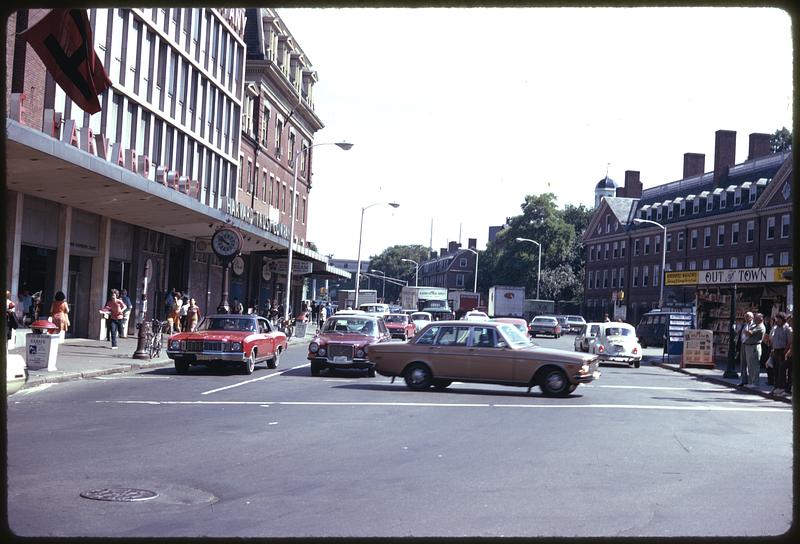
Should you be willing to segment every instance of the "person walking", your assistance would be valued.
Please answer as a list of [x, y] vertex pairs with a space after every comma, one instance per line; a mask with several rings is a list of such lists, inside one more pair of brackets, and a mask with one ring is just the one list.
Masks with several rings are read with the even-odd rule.
[[131, 313], [132, 307], [132, 302], [128, 294], [127, 289], [122, 289], [121, 292], [120, 298], [126, 306], [126, 310], [125, 310], [121, 325], [121, 338], [128, 338], [128, 330], [129, 318]]
[[188, 308], [190, 299], [185, 293], [182, 298], [182, 302], [179, 311], [179, 318], [181, 330], [185, 331], [188, 330]]
[[180, 311], [182, 304], [182, 297], [180, 292], [174, 292], [174, 301], [169, 312], [167, 320], [170, 326], [170, 330], [173, 332], [182, 332], [180, 317]]
[[51, 304], [50, 315], [54, 324], [58, 327], [59, 333], [66, 332], [71, 324], [68, 315], [70, 310], [64, 293], [62, 291], [58, 291], [55, 295], [53, 303]]
[[15, 331], [18, 327], [18, 321], [16, 317], [16, 304], [11, 299], [11, 294], [8, 289], [6, 293], [7, 321], [7, 339], [9, 347], [13, 346], [12, 338], [14, 337]]
[[787, 322], [787, 315], [783, 312], [779, 312], [775, 317], [775, 325], [772, 329], [770, 337], [770, 343], [772, 347], [772, 358], [775, 375], [775, 387], [770, 394], [778, 395], [782, 395], [786, 394], [788, 369], [786, 356], [788, 350], [791, 357], [792, 329]]
[[110, 297], [100, 312], [106, 315], [106, 319], [110, 322], [110, 331], [112, 344], [111, 349], [118, 349], [117, 342], [118, 334], [121, 328], [121, 323], [124, 315], [125, 305], [119, 297], [119, 291], [112, 288]]
[[327, 318], [327, 305], [323, 303], [320, 307], [319, 310], [319, 324], [320, 328], [322, 328]]
[[187, 326], [184, 330], [191, 332], [195, 332], [197, 327], [200, 316], [200, 310], [194, 298], [190, 298], [188, 304], [186, 305], [187, 311], [186, 313], [187, 317]]

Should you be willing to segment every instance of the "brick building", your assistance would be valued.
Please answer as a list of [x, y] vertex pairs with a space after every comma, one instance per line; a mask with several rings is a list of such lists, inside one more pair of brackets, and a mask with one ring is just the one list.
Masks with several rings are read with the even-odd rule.
[[445, 287], [449, 290], [456, 290], [473, 291], [476, 269], [477, 254], [472, 251], [477, 251], [477, 239], [469, 237], [467, 249], [462, 249], [460, 242], [450, 241], [447, 248], [440, 248], [439, 252], [433, 252], [431, 259], [419, 263], [419, 286]]

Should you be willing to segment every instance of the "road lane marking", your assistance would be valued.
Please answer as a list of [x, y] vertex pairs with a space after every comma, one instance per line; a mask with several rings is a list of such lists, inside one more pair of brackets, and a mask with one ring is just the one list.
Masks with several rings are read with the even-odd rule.
[[295, 370], [310, 365], [307, 362], [306, 364], [293, 367], [282, 371], [257, 378], [234, 384], [207, 391], [201, 393], [201, 395], [206, 395], [221, 391], [226, 390], [260, 381], [277, 376], [281, 375], [292, 370]]
[[653, 390], [685, 391], [711, 392], [728, 391], [732, 390], [729, 387], [721, 386], [710, 388], [684, 387], [654, 386], [617, 385], [585, 384], [580, 387], [601, 388], [634, 389]]
[[162, 376], [140, 375], [132, 375], [128, 376], [97, 376], [93, 379], [102, 380], [109, 380], [132, 379], [156, 379], [167, 380], [172, 379], [172, 376]]
[[239, 405], [244, 406], [253, 405], [266, 407], [280, 405], [295, 406], [368, 406], [407, 407], [430, 407], [453, 408], [465, 407], [480, 408], [511, 408], [556, 409], [560, 408], [577, 409], [610, 409], [655, 410], [721, 412], [774, 412], [792, 414], [792, 407], [770, 407], [766, 406], [756, 407], [693, 406], [602, 404], [508, 404], [486, 403], [436, 403], [414, 402], [336, 402], [314, 401], [152, 401], [138, 400], [108, 401], [95, 401], [95, 402], [109, 404], [178, 405]]

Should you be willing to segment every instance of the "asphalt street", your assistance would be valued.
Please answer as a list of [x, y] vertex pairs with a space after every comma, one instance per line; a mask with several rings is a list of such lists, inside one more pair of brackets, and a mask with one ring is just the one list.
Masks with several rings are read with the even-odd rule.
[[[253, 375], [194, 367], [188, 376], [163, 368], [32, 387], [8, 398], [8, 525], [19, 536], [132, 537], [255, 537], [646, 536], [758, 536], [783, 534], [792, 523], [792, 406], [706, 382], [645, 363], [638, 370], [622, 365], [603, 365], [601, 378], [563, 399], [546, 398], [536, 389], [455, 383], [445, 391], [412, 392], [401, 382], [354, 371], [311, 377], [302, 345], [290, 347], [276, 371], [258, 367]], [[572, 350], [572, 335], [538, 341], [542, 345]], [[117, 497], [133, 495], [144, 500], [128, 502], [86, 499], [81, 494]]]

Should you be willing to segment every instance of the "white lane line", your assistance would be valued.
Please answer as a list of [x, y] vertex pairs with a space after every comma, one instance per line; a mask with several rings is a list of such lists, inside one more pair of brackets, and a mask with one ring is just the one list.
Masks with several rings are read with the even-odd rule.
[[168, 380], [173, 378], [170, 376], [161, 376], [139, 375], [133, 375], [129, 376], [97, 376], [93, 379], [102, 380], [109, 380], [132, 379], [155, 379]]
[[579, 409], [616, 409], [651, 410], [741, 412], [769, 412], [792, 413], [792, 408], [759, 407], [692, 406], [646, 405], [603, 404], [545, 404], [541, 405], [527, 404], [457, 403], [369, 402], [335, 402], [313, 401], [158, 401], [131, 400], [127, 401], [94, 401], [98, 403], [124, 404], [169, 405], [254, 405], [267, 407], [275, 405], [300, 406], [380, 406], [403, 407], [437, 407], [448, 408], [469, 407], [492, 408], [523, 408], [556, 409], [560, 408]]
[[680, 391], [691, 391], [714, 392], [729, 390], [731, 389], [728, 387], [721, 386], [710, 388], [680, 387], [656, 386], [645, 386], [623, 385], [616, 385], [584, 384], [580, 387], [603, 388], [630, 389], [657, 390]]
[[257, 378], [250, 380], [215, 389], [207, 391], [201, 393], [201, 395], [206, 395], [221, 391], [264, 380], [275, 376], [279, 376], [287, 372], [308, 366], [311, 364], [307, 363], [305, 364], [296, 366], [282, 371]]

